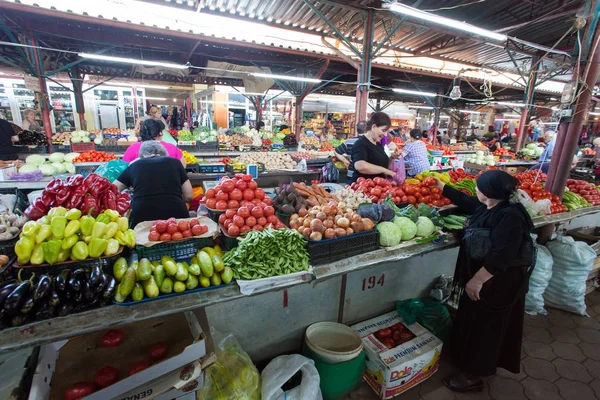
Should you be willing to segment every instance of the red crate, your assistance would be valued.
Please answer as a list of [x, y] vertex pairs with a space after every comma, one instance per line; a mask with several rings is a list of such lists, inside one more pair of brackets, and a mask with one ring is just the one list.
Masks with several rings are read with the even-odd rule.
[[71, 146], [72, 152], [81, 153], [89, 151], [95, 150], [95, 143], [91, 142], [89, 143], [72, 143]]

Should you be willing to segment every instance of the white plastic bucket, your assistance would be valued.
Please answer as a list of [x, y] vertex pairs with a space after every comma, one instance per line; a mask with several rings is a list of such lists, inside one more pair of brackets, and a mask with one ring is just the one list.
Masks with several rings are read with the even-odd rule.
[[308, 327], [305, 334], [305, 342], [308, 347], [326, 361], [330, 363], [339, 363], [348, 361], [353, 359], [359, 355], [363, 349], [363, 344], [359, 335], [351, 328], [345, 325], [333, 322], [319, 322]]

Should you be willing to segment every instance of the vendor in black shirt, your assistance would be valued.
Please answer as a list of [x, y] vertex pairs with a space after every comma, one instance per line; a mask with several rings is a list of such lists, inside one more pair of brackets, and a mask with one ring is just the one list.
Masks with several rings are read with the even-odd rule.
[[397, 174], [389, 169], [391, 160], [399, 157], [401, 152], [395, 152], [390, 158], [386, 153], [384, 147], [380, 142], [387, 134], [391, 126], [391, 119], [386, 113], [380, 112], [374, 112], [367, 123], [367, 132], [356, 141], [352, 148], [352, 154], [351, 158], [354, 171], [352, 182], [354, 182], [360, 177], [371, 178], [388, 176], [392, 177]]
[[171, 217], [178, 218], [189, 218], [189, 213], [185, 203], [193, 200], [193, 189], [186, 173], [180, 161], [174, 158], [168, 157], [165, 148], [157, 141], [145, 141], [139, 149], [139, 159], [129, 165], [114, 183], [120, 191], [132, 186], [134, 192], [131, 207], [130, 223], [132, 227], [143, 221], [164, 220]]
[[343, 162], [347, 169], [347, 173], [346, 184], [352, 183], [352, 179], [354, 172], [351, 164], [351, 160], [352, 148], [360, 136], [364, 134], [366, 130], [367, 121], [361, 121], [356, 125], [356, 129], [357, 137], [351, 138], [346, 140], [334, 150], [335, 156], [339, 161]]
[[0, 118], [0, 160], [17, 160], [17, 148], [13, 147], [13, 143], [19, 141], [18, 136], [15, 132], [11, 124], [7, 120]]

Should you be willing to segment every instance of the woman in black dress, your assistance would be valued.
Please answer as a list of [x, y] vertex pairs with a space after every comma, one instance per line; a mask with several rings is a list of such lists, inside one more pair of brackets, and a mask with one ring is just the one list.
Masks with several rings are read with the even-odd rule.
[[351, 156], [352, 164], [351, 168], [355, 171], [352, 178], [354, 183], [360, 177], [368, 178], [383, 177], [393, 177], [397, 174], [390, 169], [391, 160], [399, 157], [401, 153], [397, 151], [393, 153], [390, 158], [386, 153], [384, 147], [381, 143], [382, 139], [387, 136], [388, 132], [391, 127], [391, 119], [386, 113], [380, 112], [374, 112], [366, 123], [367, 132], [356, 140], [352, 147], [352, 152]]
[[460, 295], [459, 308], [454, 322], [450, 350], [454, 362], [461, 372], [444, 380], [445, 385], [455, 391], [461, 392], [483, 390], [482, 377], [495, 374], [498, 366], [516, 374], [520, 373], [521, 345], [523, 330], [524, 307], [529, 275], [535, 256], [534, 246], [530, 234], [533, 224], [525, 208], [519, 203], [509, 202], [519, 181], [501, 170], [487, 171], [479, 177], [477, 183], [477, 198], [466, 195], [438, 181], [438, 187], [443, 189], [443, 194], [459, 207], [461, 212], [472, 214], [462, 239], [454, 278], [455, 292]]
[[171, 217], [178, 218], [188, 218], [189, 214], [186, 203], [193, 199], [193, 190], [187, 174], [179, 160], [168, 156], [165, 148], [157, 141], [144, 141], [140, 148], [139, 153], [140, 158], [129, 165], [114, 183], [120, 191], [130, 187], [133, 187], [133, 198], [131, 204], [131, 214], [129, 218], [132, 227], [143, 221], [163, 220]]

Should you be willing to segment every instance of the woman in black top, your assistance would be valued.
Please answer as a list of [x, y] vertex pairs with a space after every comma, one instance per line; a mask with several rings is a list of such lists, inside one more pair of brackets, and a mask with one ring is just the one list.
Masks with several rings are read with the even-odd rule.
[[132, 227], [143, 221], [151, 221], [160, 219], [177, 218], [189, 218], [189, 213], [185, 204], [193, 199], [193, 189], [186, 173], [180, 161], [167, 155], [165, 148], [157, 141], [145, 141], [140, 148], [139, 154], [141, 158], [130, 164], [114, 183], [121, 190], [132, 187], [134, 192], [131, 207], [130, 223]]
[[529, 234], [534, 225], [522, 204], [509, 202], [519, 181], [499, 169], [483, 173], [477, 180], [477, 198], [469, 196], [438, 181], [438, 188], [443, 189], [443, 195], [451, 200], [464, 213], [472, 214], [462, 239], [454, 278], [454, 294], [460, 295], [459, 306], [454, 322], [449, 351], [455, 364], [460, 369], [460, 373], [444, 380], [445, 385], [455, 391], [461, 392], [482, 390], [484, 385], [480, 377], [494, 375], [499, 366], [517, 375], [520, 371], [521, 349], [525, 301], [530, 270], [535, 258], [534, 244]]
[[391, 126], [391, 119], [386, 113], [380, 112], [374, 112], [367, 123], [367, 131], [364, 135], [357, 139], [352, 148], [352, 153], [351, 157], [352, 163], [352, 169], [355, 171], [352, 178], [354, 183], [360, 177], [370, 178], [390, 176], [393, 177], [397, 174], [389, 169], [391, 160], [399, 157], [401, 152], [395, 152], [390, 158], [386, 153], [384, 147], [380, 142], [387, 134]]
[[16, 160], [18, 153], [17, 147], [13, 147], [13, 143], [18, 142], [19, 138], [15, 132], [11, 124], [7, 120], [0, 118], [0, 160]]

